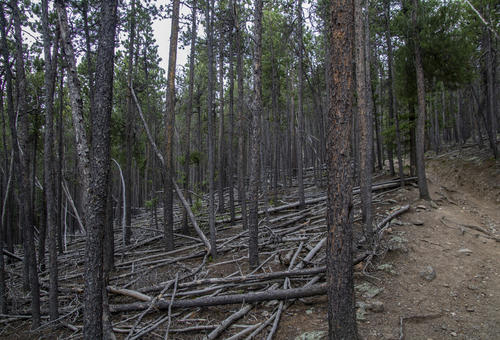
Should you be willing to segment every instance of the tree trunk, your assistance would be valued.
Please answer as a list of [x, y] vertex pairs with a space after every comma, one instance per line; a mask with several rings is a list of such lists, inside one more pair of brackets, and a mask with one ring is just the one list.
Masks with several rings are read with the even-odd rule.
[[225, 174], [224, 161], [224, 51], [222, 31], [219, 43], [219, 87], [219, 128], [217, 161], [218, 167], [218, 199], [219, 203], [218, 210], [219, 213], [225, 213], [224, 196], [224, 178]]
[[46, 207], [46, 225], [48, 229], [49, 263], [49, 308], [50, 320], [53, 321], [58, 318], [58, 276], [57, 253], [57, 220], [55, 196], [54, 169], [53, 170], [54, 158], [53, 148], [54, 142], [53, 129], [54, 98], [57, 63], [58, 37], [54, 40], [54, 46], [52, 55], [50, 50], [52, 40], [50, 35], [48, 5], [47, 0], [42, 0], [42, 29], [44, 58], [45, 62], [44, 66], [45, 70], [44, 82], [45, 110], [45, 129], [44, 152], [44, 183]]
[[253, 78], [253, 102], [250, 135], [250, 151], [249, 155], [250, 159], [249, 198], [250, 205], [249, 212], [249, 265], [253, 268], [257, 267], [259, 262], [258, 245], [258, 207], [259, 175], [259, 163], [260, 123], [260, 117], [262, 113], [262, 41], [262, 12], [263, 4], [262, 0], [254, 0], [254, 33], [253, 37], [254, 43]]
[[8, 75], [7, 78], [8, 92], [7, 96], [8, 100], [8, 109], [14, 155], [14, 161], [17, 166], [18, 196], [19, 201], [23, 203], [20, 206], [19, 215], [21, 220], [20, 224], [23, 230], [25, 248], [25, 256], [29, 271], [29, 281], [31, 290], [32, 320], [32, 327], [37, 328], [40, 324], [40, 307], [39, 286], [37, 268], [37, 261], [35, 251], [32, 208], [32, 202], [30, 198], [29, 160], [28, 151], [29, 129], [29, 119], [27, 110], [26, 95], [26, 83], [24, 63], [24, 55], [22, 43], [20, 11], [16, 0], [11, 0], [10, 4], [14, 21], [14, 27], [16, 59], [16, 75], [18, 95], [17, 110], [17, 118], [14, 109], [12, 89], [12, 76], [9, 63], [9, 56], [6, 38], [6, 24], [4, 14], [1, 12], [3, 49], [5, 68]]
[[367, 64], [365, 58], [368, 58], [369, 49], [365, 49], [365, 31], [364, 22], [363, 3], [367, 4], [362, 0], [356, 0], [354, 4], [355, 10], [355, 34], [356, 56], [356, 74], [358, 119], [360, 135], [360, 143], [359, 147], [360, 155], [360, 170], [359, 175], [360, 181], [362, 208], [362, 216], [364, 233], [369, 245], [371, 245], [373, 240], [371, 199], [372, 165], [372, 149], [371, 142], [373, 138], [372, 128], [371, 109], [368, 96], [368, 85], [369, 77], [367, 74]]
[[299, 125], [297, 142], [297, 146], [298, 188], [299, 200], [303, 206], [305, 200], [304, 191], [303, 176], [304, 160], [303, 162], [304, 148], [304, 121], [303, 98], [303, 27], [303, 23], [302, 0], [299, 0], [297, 5], [298, 23], [298, 53], [299, 55], [298, 62], [298, 121]]
[[67, 68], [68, 68], [67, 77], [73, 124], [74, 127], [79, 171], [83, 195], [82, 196], [82, 206], [87, 206], [87, 199], [90, 182], [90, 164], [89, 141], [85, 126], [83, 111], [83, 102], [81, 92], [81, 85], [78, 75], [75, 52], [70, 39], [70, 34], [64, 0], [56, 0], [55, 4], [57, 12], [64, 54]]
[[[185, 176], [184, 185], [184, 194], [187, 200], [191, 203], [191, 196], [189, 191], [190, 187], [190, 162], [191, 154], [190, 156], [191, 148], [191, 119], [193, 112], [193, 103], [194, 81], [195, 56], [197, 33], [197, 7], [196, 0], [192, 0], [192, 5], [191, 39], [189, 67], [188, 104], [187, 105], [186, 120], [185, 145], [184, 175]], [[188, 218], [186, 208], [183, 211], [183, 233], [188, 234]]]
[[131, 0], [129, 18], [129, 22], [128, 57], [127, 81], [128, 85], [127, 102], [126, 135], [126, 151], [125, 174], [125, 179], [126, 183], [125, 188], [125, 195], [126, 199], [124, 203], [126, 205], [125, 214], [125, 220], [126, 224], [124, 232], [124, 241], [125, 245], [129, 245], [132, 234], [131, 226], [132, 204], [132, 167], [133, 151], [134, 107], [131, 92], [132, 82], [133, 84], [134, 54], [136, 27], [135, 8], [136, 4], [136, 0]]
[[213, 27], [214, 5], [214, 0], [208, 0], [206, 5], [207, 39], [208, 70], [207, 99], [208, 125], [208, 156], [209, 178], [209, 224], [210, 238], [212, 257], [215, 258], [217, 253], [216, 244], [216, 237], [214, 197], [215, 188], [214, 185], [215, 165], [214, 152], [214, 108], [213, 97], [215, 77], [214, 72], [213, 39]]
[[499, 154], [497, 144], [497, 117], [495, 107], [496, 102], [495, 95], [495, 82], [493, 68], [494, 57], [491, 42], [491, 33], [489, 30], [485, 29], [483, 40], [483, 48], [485, 50], [485, 63], [486, 83], [487, 95], [486, 93], [487, 103], [486, 108], [487, 106], [488, 135], [491, 149], [496, 160], [499, 158]]
[[[234, 41], [235, 37], [233, 33], [233, 28], [235, 27], [234, 16], [231, 20], [231, 29], [229, 38], [230, 42], [229, 65], [229, 113], [230, 126], [228, 148], [228, 175], [229, 197], [230, 213], [231, 221], [234, 221], [235, 217], [234, 192], [234, 147], [233, 143], [234, 135], [234, 49]], [[235, 8], [234, 0], [230, 0], [230, 9], [234, 14]]]
[[425, 90], [424, 75], [420, 51], [420, 45], [418, 28], [417, 23], [418, 0], [413, 0], [412, 21], [414, 36], [414, 41], [415, 63], [417, 82], [418, 112], [417, 118], [416, 139], [416, 159], [417, 173], [420, 196], [421, 199], [431, 200], [428, 190], [425, 170], [424, 155], [425, 121]]
[[92, 139], [92, 160], [89, 195], [85, 213], [85, 220], [87, 224], [86, 253], [85, 263], [84, 317], [83, 335], [86, 340], [103, 339], [103, 322], [102, 318], [103, 312], [103, 245], [104, 231], [106, 224], [106, 211], [110, 163], [110, 126], [112, 106], [115, 35], [117, 20], [117, 0], [103, 0], [100, 4], [100, 22], [98, 36], [98, 46], [96, 64], [95, 107], [91, 108], [93, 112]]
[[242, 31], [246, 25], [240, 23], [240, 19], [237, 14], [242, 9], [242, 5], [237, 5], [238, 9], [233, 12], [235, 12], [236, 38], [237, 69], [238, 85], [238, 103], [237, 107], [238, 113], [238, 131], [239, 129], [238, 140], [238, 197], [241, 208], [243, 219], [243, 229], [248, 229], [247, 211], [246, 204], [245, 166], [244, 161], [244, 132], [246, 128], [245, 124], [244, 103], [244, 97], [243, 50], [241, 45], [242, 43]]
[[352, 68], [354, 28], [354, 7], [352, 1], [343, 0], [330, 2], [327, 21], [328, 27], [327, 33], [329, 50], [327, 54], [331, 61], [328, 68], [328, 91], [329, 103], [328, 110], [327, 153], [328, 186], [327, 219], [327, 254], [326, 258], [327, 266], [329, 339], [358, 339], [355, 309], [352, 262], [352, 217], [353, 213], [352, 192], [353, 183], [352, 178], [352, 156], [351, 142], [352, 120], [353, 72]]
[[173, 158], [173, 141], [175, 118], [175, 80], [178, 36], [179, 20], [179, 14], [180, 0], [174, 0], [173, 4], [170, 43], [169, 52], [169, 60], [167, 76], [167, 80], [166, 117], [165, 116], [166, 124], [165, 136], [166, 140], [166, 154], [165, 164], [166, 168], [165, 191], [165, 200], [164, 213], [165, 217], [164, 226], [164, 240], [167, 251], [174, 249], [173, 202], [173, 185], [172, 181], [175, 180], [175, 176]]

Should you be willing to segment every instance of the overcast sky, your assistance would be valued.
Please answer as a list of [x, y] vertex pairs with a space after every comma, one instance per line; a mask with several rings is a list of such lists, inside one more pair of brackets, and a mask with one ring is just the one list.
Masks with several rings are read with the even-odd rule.
[[[160, 65], [166, 72], [168, 66], [169, 44], [171, 28], [171, 19], [161, 19], [157, 20], [153, 23], [154, 37], [159, 47], [158, 51], [159, 55], [162, 59]], [[185, 65], [188, 59], [190, 47], [188, 46], [184, 47], [178, 44], [177, 65]], [[186, 15], [190, 15], [190, 9], [181, 2], [180, 8], [181, 16]], [[157, 0], [158, 5], [162, 4], [166, 6], [172, 1], [170, 0]], [[199, 23], [199, 16], [198, 21]], [[182, 30], [182, 24], [181, 27]]]

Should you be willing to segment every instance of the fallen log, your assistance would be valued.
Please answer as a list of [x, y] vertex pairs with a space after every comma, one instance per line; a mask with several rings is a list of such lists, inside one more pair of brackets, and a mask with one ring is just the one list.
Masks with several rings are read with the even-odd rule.
[[[173, 301], [167, 300], [162, 300], [158, 301], [156, 308], [160, 310], [168, 310], [170, 306], [173, 308], [184, 308], [203, 307], [221, 305], [245, 303], [253, 303], [274, 300], [284, 300], [322, 295], [326, 293], [326, 283], [314, 286], [302, 288], [271, 290], [262, 292], [242, 294], [226, 295], [209, 297], [205, 297], [189, 300], [177, 300]], [[110, 305], [110, 312], [114, 313], [136, 311], [140, 311], [149, 307], [151, 303], [143, 302], [137, 302], [135, 303]]]
[[12, 258], [18, 261], [23, 261], [23, 258], [19, 256], [15, 255], [17, 254], [12, 253], [5, 249], [3, 249], [3, 253], [7, 256]]
[[[275, 207], [268, 208], [267, 211], [263, 210], [259, 210], [258, 213], [260, 215], [267, 213], [269, 214], [289, 209], [296, 208], [300, 206], [300, 202], [296, 201], [291, 203]], [[386, 182], [378, 183], [372, 185], [372, 192], [375, 191], [389, 189], [398, 187], [402, 184], [400, 179]], [[326, 201], [327, 195], [305, 200], [305, 204], [309, 205], [321, 202]], [[218, 219], [215, 223], [227, 223], [231, 222], [231, 218], [226, 218], [222, 219]], [[408, 183], [413, 182], [418, 178], [415, 177], [404, 178], [404, 183]], [[359, 186], [353, 189], [353, 194], [359, 194], [360, 192]], [[235, 220], [241, 219], [241, 215], [235, 216]]]
[[[250, 283], [251, 282], [277, 279], [289, 277], [306, 276], [314, 275], [324, 273], [326, 270], [326, 266], [321, 266], [315, 268], [272, 272], [263, 274], [247, 275], [235, 277], [215, 278], [211, 278], [196, 280], [189, 282], [179, 284], [179, 288], [187, 288], [200, 285], [233, 283], [246, 282]], [[148, 293], [162, 290], [166, 286], [173, 283], [173, 280], [161, 284], [141, 289], [139, 291], [143, 293]], [[370, 253], [366, 252], [363, 252], [356, 257], [353, 261], [353, 266], [363, 261]]]

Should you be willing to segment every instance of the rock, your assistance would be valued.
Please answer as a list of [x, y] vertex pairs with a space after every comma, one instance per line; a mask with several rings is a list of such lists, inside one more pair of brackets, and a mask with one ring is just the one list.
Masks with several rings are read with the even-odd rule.
[[433, 267], [431, 266], [427, 266], [424, 270], [420, 272], [420, 276], [424, 279], [428, 281], [431, 281], [435, 279], [436, 277], [436, 273]]
[[306, 314], [309, 315], [313, 314], [313, 310], [312, 309], [308, 309], [307, 311], [306, 309]]
[[384, 290], [382, 289], [384, 288], [379, 288], [369, 283], [366, 282], [359, 285], [356, 285], [355, 288], [359, 293], [361, 293], [364, 298], [368, 298], [370, 299], [374, 297]]
[[388, 249], [392, 251], [400, 250], [401, 251], [406, 253], [408, 250], [406, 246], [407, 241], [408, 242], [405, 238], [398, 236], [395, 235], [391, 237], [388, 242]]
[[451, 332], [450, 335], [454, 337], [457, 337], [457, 333], [455, 332]]
[[416, 220], [412, 221], [413, 224], [417, 226], [421, 226], [424, 225], [424, 222], [420, 220]]
[[369, 310], [375, 313], [380, 313], [384, 311], [384, 303], [380, 301], [374, 300], [376, 301], [372, 301], [368, 306], [368, 310]]
[[423, 205], [417, 205], [416, 208], [418, 210], [427, 210], [427, 207]]
[[393, 265], [388, 263], [384, 264], [382, 264], [377, 267], [377, 269], [388, 273], [392, 275], [397, 275], [397, 273], [394, 269]]
[[473, 307], [469, 306], [466, 308], [467, 313], [468, 312], [474, 312], [475, 310]]
[[325, 331], [308, 331], [310, 332], [306, 332], [296, 337], [295, 340], [319, 340], [326, 339], [327, 335], [327, 332]]
[[435, 201], [430, 201], [430, 206], [435, 209], [438, 209], [439, 207]]
[[462, 254], [471, 255], [472, 253], [472, 251], [470, 249], [466, 248], [462, 248], [458, 250], [458, 253]]
[[356, 319], [359, 321], [365, 321], [366, 319], [366, 314], [367, 314], [366, 310], [368, 306], [367, 304], [361, 301], [359, 301], [355, 303], [357, 308], [356, 313]]
[[396, 218], [391, 221], [391, 225], [396, 225], [400, 226], [403, 225], [403, 222], [400, 220]]
[[472, 291], [477, 290], [478, 290], [478, 287], [472, 284], [470, 284], [466, 287], [470, 290], [474, 290]]

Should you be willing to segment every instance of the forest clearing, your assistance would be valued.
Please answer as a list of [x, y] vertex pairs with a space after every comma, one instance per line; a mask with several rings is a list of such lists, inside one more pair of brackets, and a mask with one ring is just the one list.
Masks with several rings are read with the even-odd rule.
[[0, 339], [280, 339], [312, 340], [411, 339], [497, 339], [500, 332], [500, 280], [499, 269], [500, 178], [498, 140], [500, 130], [499, 5], [490, 0], [0, 0]]

